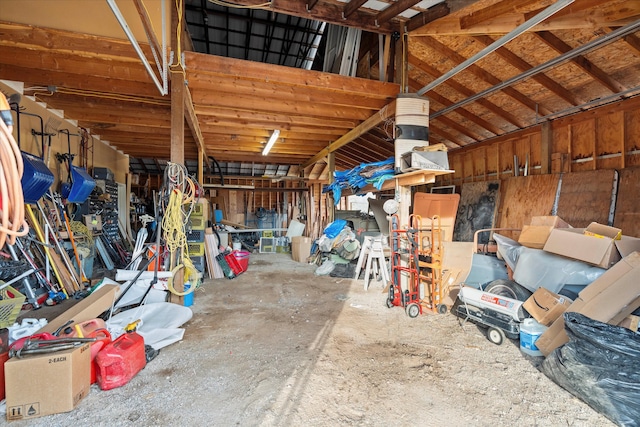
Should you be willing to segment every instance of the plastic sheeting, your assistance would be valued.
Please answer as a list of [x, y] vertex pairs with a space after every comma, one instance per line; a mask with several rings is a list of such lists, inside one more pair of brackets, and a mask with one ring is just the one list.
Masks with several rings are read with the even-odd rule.
[[107, 327], [114, 340], [124, 333], [124, 328], [129, 324], [139, 319], [137, 332], [144, 337], [145, 345], [149, 345], [158, 350], [164, 347], [181, 340], [184, 334], [184, 329], [179, 327], [191, 319], [193, 314], [190, 308], [175, 304], [166, 302], [161, 302], [142, 305], [142, 306], [119, 313], [107, 321]]
[[569, 338], [569, 342], [555, 350], [545, 360], [542, 365], [542, 371], [556, 383], [620, 426], [640, 426], [640, 372], [637, 368], [640, 364], [640, 335], [624, 328], [596, 321], [578, 313], [564, 312], [565, 328]]
[[565, 285], [588, 285], [602, 275], [606, 270], [579, 261], [553, 254], [540, 249], [536, 249], [525, 247], [514, 241], [498, 234], [493, 235], [497, 243], [499, 253], [513, 271], [513, 280], [533, 293], [538, 287], [543, 287], [552, 292], [558, 293]]

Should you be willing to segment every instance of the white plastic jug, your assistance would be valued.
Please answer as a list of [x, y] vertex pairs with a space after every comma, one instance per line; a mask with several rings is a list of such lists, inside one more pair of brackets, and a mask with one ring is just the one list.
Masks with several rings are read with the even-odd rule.
[[520, 326], [520, 349], [522, 352], [531, 356], [543, 356], [542, 352], [536, 347], [535, 342], [547, 328], [546, 326], [542, 325], [532, 318], [528, 318], [523, 320]]

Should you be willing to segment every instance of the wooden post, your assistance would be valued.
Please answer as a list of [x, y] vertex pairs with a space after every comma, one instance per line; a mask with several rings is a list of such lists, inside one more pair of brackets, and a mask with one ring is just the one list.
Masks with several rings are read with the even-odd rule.
[[[329, 184], [332, 184], [334, 182], [335, 162], [335, 154], [336, 153], [332, 152], [328, 154], [329, 180]], [[330, 208], [327, 213], [327, 222], [330, 223], [334, 221], [335, 213], [335, 203], [330, 203]]]
[[170, 158], [171, 162], [184, 165], [184, 115], [185, 111], [184, 104], [184, 74], [182, 70], [171, 70], [171, 139]]
[[199, 184], [203, 184], [204, 175], [203, 170], [203, 160], [204, 154], [201, 149], [202, 148], [198, 147], [198, 164], [197, 177]]

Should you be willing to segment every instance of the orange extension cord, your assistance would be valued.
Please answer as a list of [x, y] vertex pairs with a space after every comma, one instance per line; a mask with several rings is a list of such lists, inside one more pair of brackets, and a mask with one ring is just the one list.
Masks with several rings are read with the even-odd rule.
[[[16, 237], [27, 235], [28, 227], [24, 215], [24, 202], [21, 181], [23, 170], [23, 164], [20, 150], [12, 134], [11, 121], [7, 125], [4, 119], [0, 119], [0, 250], [4, 247], [5, 242], [14, 245]], [[6, 117], [6, 110], [10, 111], [10, 107], [4, 94], [0, 93], [0, 111], [4, 111], [3, 117]]]

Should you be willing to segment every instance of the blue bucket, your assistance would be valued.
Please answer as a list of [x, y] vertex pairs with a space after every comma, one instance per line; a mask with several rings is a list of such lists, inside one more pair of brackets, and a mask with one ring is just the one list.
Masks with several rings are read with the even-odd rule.
[[22, 156], [24, 167], [23, 175], [21, 181], [22, 190], [25, 203], [35, 203], [47, 192], [54, 181], [54, 176], [44, 163], [40, 158], [23, 152]]
[[72, 166], [71, 171], [72, 185], [67, 198], [67, 201], [71, 203], [84, 203], [97, 184], [94, 179], [82, 168]]

